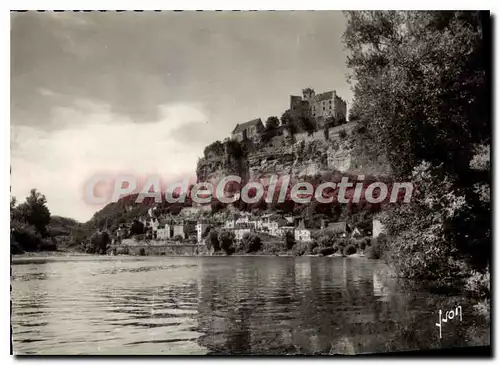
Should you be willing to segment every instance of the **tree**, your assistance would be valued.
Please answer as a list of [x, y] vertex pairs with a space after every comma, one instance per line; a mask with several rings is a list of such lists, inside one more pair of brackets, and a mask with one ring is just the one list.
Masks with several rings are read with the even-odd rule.
[[275, 116], [271, 116], [266, 120], [265, 127], [266, 130], [274, 130], [278, 128], [279, 126], [279, 119]]
[[17, 207], [23, 220], [27, 223], [35, 228], [36, 232], [40, 234], [43, 238], [47, 236], [47, 226], [50, 222], [51, 219], [50, 212], [46, 205], [47, 201], [44, 195], [39, 192], [35, 189], [31, 189], [30, 193], [26, 198], [26, 202]]
[[143, 223], [138, 220], [134, 220], [131, 225], [130, 227], [130, 231], [131, 235], [140, 235], [145, 233], [145, 227]]
[[90, 238], [86, 245], [85, 250], [87, 253], [106, 254], [108, 246], [111, 242], [111, 238], [107, 232], [95, 232]]
[[281, 123], [284, 127], [288, 129], [288, 130], [292, 135], [298, 132], [298, 128], [295, 119], [293, 118], [291, 110], [287, 110], [282, 114], [281, 119]]
[[220, 244], [220, 248], [226, 252], [226, 254], [230, 254], [233, 253], [234, 249], [233, 244], [235, 239], [235, 235], [233, 231], [225, 230], [221, 230], [218, 235], [218, 241]]
[[179, 235], [174, 236], [173, 239], [174, 241], [179, 242], [183, 241], [184, 240], [183, 236], [178, 234]]
[[213, 247], [215, 252], [219, 251], [220, 249], [220, 245], [218, 237], [218, 232], [214, 229], [209, 230], [208, 239], [206, 242], [207, 246], [209, 249]]
[[353, 108], [360, 119], [369, 120], [368, 124], [380, 153], [386, 154], [397, 176], [407, 177], [418, 163], [424, 160], [439, 164], [450, 173], [465, 173], [471, 156], [471, 148], [474, 143], [483, 143], [491, 137], [491, 122], [489, 114], [489, 92], [486, 75], [485, 33], [487, 33], [485, 15], [478, 12], [374, 11], [348, 12], [348, 25], [343, 39], [351, 54], [348, 58], [348, 66], [352, 69], [351, 80], [355, 81], [354, 90], [355, 99]]
[[486, 270], [488, 266], [488, 253], [491, 246], [491, 208], [489, 200], [490, 182], [489, 168], [471, 168], [478, 146], [489, 146], [491, 139], [490, 99], [488, 79], [489, 14], [480, 12], [444, 11], [368, 11], [370, 12], [347, 12], [348, 23], [343, 40], [351, 53], [347, 60], [354, 86], [354, 104], [352, 110], [366, 130], [365, 143], [371, 143], [375, 154], [386, 156], [396, 179], [408, 179], [418, 186], [418, 191], [413, 195], [411, 203], [391, 206], [384, 219], [388, 234], [388, 258], [402, 276], [445, 280], [468, 274], [474, 270]]
[[256, 252], [260, 250], [262, 246], [262, 242], [260, 237], [258, 234], [254, 233], [247, 233], [242, 237], [241, 247], [244, 252], [249, 253]]
[[276, 136], [279, 126], [279, 120], [276, 116], [272, 116], [267, 119], [265, 124], [265, 128], [261, 136], [262, 141], [266, 142], [270, 140], [274, 137]]
[[291, 250], [296, 243], [295, 238], [293, 233], [289, 231], [286, 231], [284, 237], [284, 242], [287, 249], [287, 250]]

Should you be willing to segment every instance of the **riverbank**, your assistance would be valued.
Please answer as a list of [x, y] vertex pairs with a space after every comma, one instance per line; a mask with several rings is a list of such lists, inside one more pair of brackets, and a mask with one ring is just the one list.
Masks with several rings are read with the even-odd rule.
[[13, 258], [34, 257], [60, 257], [81, 256], [95, 256], [95, 255], [76, 251], [72, 252], [68, 251], [41, 251], [39, 252], [26, 252], [19, 254], [11, 254], [12, 259]]
[[338, 257], [361, 258], [365, 258], [365, 255], [357, 253], [347, 256], [337, 253], [330, 255], [309, 254], [299, 255], [291, 253], [271, 253], [267, 252], [245, 253], [236, 253], [229, 255], [226, 254], [221, 251], [215, 254], [204, 254], [194, 255], [172, 254], [168, 255], [160, 254], [150, 254], [146, 255], [130, 254], [122, 254], [114, 255], [110, 254], [104, 255], [99, 255], [79, 252], [57, 251], [42, 251], [40, 252], [26, 252], [22, 254], [11, 254], [11, 259], [15, 260], [27, 258], [40, 258], [63, 257], [76, 257], [74, 256], [91, 257], [122, 256], [127, 256], [134, 257], [139, 256], [162, 257], [183, 257], [190, 256], [194, 257], [217, 256], [231, 257], [229, 256], [240, 257], [318, 257]]

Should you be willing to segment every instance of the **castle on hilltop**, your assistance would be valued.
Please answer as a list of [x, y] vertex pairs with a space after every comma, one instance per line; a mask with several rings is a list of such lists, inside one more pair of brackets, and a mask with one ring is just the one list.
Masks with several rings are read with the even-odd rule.
[[[312, 118], [317, 129], [323, 129], [328, 122], [330, 126], [342, 124], [346, 122], [346, 114], [347, 104], [342, 98], [338, 96], [335, 90], [322, 93], [316, 95], [314, 90], [310, 88], [306, 88], [302, 90], [302, 96], [290, 95], [290, 109], [286, 112], [293, 116], [304, 115], [304, 110]], [[231, 138], [240, 142], [247, 140], [251, 140], [258, 136], [265, 130], [265, 126], [263, 122], [259, 117], [250, 121], [236, 125], [231, 134]], [[282, 117], [278, 134], [288, 133]]]
[[317, 119], [325, 119], [332, 117], [336, 120], [347, 120], [346, 116], [347, 104], [342, 98], [338, 96], [335, 90], [322, 93], [316, 95], [314, 90], [310, 88], [302, 89], [303, 96], [298, 96], [290, 95], [290, 109], [294, 110], [300, 106], [303, 102], [307, 102], [312, 116]]

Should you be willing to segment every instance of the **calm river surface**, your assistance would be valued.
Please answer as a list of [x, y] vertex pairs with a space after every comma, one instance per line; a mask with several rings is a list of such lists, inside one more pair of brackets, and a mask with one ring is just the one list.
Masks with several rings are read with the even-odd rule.
[[[489, 326], [484, 319], [473, 315], [472, 302], [464, 298], [432, 294], [425, 290], [404, 288], [391, 277], [383, 263], [362, 258], [274, 257], [59, 257], [15, 260], [12, 266], [12, 322], [15, 354], [352, 354], [481, 345], [490, 344]], [[451, 310], [456, 304], [463, 307], [463, 320], [444, 322], [441, 340], [437, 325], [439, 309]]]

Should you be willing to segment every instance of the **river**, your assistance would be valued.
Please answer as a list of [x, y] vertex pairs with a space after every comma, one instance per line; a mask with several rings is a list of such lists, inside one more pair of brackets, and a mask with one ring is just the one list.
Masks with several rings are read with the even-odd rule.
[[[405, 286], [392, 277], [383, 262], [364, 258], [280, 257], [145, 257], [111, 256], [93, 257], [76, 257], [30, 258], [14, 260], [12, 267], [12, 321], [14, 354], [160, 354], [187, 355], [210, 354], [354, 354], [484, 345], [490, 345], [490, 328], [485, 319], [473, 314], [472, 301], [460, 296], [434, 294], [425, 289]], [[458, 304], [463, 308], [463, 320], [455, 319], [443, 324], [441, 340], [437, 325], [439, 309], [450, 310]]]

